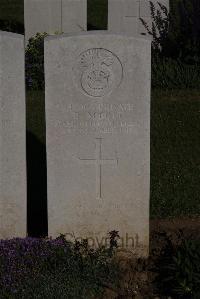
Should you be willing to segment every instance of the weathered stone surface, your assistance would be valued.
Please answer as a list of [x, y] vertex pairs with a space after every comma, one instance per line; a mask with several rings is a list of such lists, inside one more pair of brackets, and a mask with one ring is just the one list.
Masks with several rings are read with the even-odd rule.
[[46, 32], [50, 34], [54, 34], [57, 32], [63, 32], [67, 33], [74, 32], [79, 32], [87, 29], [87, 0], [24, 0], [25, 31], [26, 41], [33, 36], [38, 32]]
[[45, 42], [46, 111], [47, 144], [48, 188], [48, 204], [49, 236], [57, 237], [60, 233], [67, 234], [68, 239], [81, 238], [89, 238], [90, 244], [96, 246], [107, 243], [106, 239], [108, 231], [117, 230], [122, 238], [120, 241], [123, 248], [128, 249], [139, 255], [146, 255], [148, 251], [149, 233], [149, 206], [150, 128], [150, 87], [151, 41], [140, 38], [135, 38], [101, 32], [93, 32], [74, 36], [48, 37]]
[[[135, 36], [142, 34], [147, 34], [146, 30], [143, 25], [139, 19], [140, 18], [144, 19], [151, 28], [152, 21], [149, 0], [108, 0], [108, 27], [109, 31], [116, 32], [121, 32], [131, 34]], [[169, 9], [169, 0], [161, 0], [159, 1], [155, 0], [151, 0], [155, 6], [155, 8], [160, 10], [158, 2], [165, 6]]]
[[136, 35], [138, 34], [138, 29], [139, 9], [139, 0], [108, 0], [108, 29], [109, 31], [118, 32], [122, 32], [131, 34]]
[[26, 40], [35, 35], [36, 33], [41, 32], [46, 32], [50, 34], [55, 34], [56, 31], [60, 32], [62, 31], [61, 20], [61, 0], [24, 0], [24, 14], [25, 22], [24, 20], [25, 28], [25, 36]]
[[62, 32], [67, 33], [74, 33], [84, 31], [88, 30], [87, 29], [87, 0], [62, 0]]
[[4, 32], [0, 32], [0, 238], [22, 237], [26, 236], [26, 157], [25, 150], [26, 146], [25, 139], [25, 99], [24, 66], [24, 37], [20, 35]]

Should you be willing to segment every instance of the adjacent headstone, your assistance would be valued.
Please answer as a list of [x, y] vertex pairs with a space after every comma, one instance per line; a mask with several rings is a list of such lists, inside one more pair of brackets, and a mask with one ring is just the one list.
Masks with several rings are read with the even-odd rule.
[[[167, 8], [168, 12], [169, 10], [169, 0], [140, 0], [140, 8], [139, 17], [143, 19], [147, 24], [150, 29], [152, 28], [152, 19], [150, 5], [150, 1], [152, 2], [155, 8], [155, 14], [157, 11], [161, 11], [160, 12], [163, 17], [166, 17], [163, 13], [158, 3], [159, 3]], [[140, 20], [139, 21], [139, 27], [138, 25], [139, 34], [147, 34], [146, 30], [144, 26]]]
[[88, 30], [87, 29], [87, 0], [62, 0], [62, 32], [67, 33], [74, 33], [84, 31]]
[[108, 31], [127, 33], [135, 35], [139, 34], [138, 33], [139, 21], [138, 23], [139, 17], [139, 0], [108, 0]]
[[50, 34], [65, 32], [65, 33], [76, 32], [87, 30], [87, 0], [24, 0], [24, 6], [25, 28], [25, 35], [26, 41], [37, 33], [46, 32]]
[[72, 36], [48, 37], [45, 42], [46, 109], [48, 186], [48, 218], [49, 236], [56, 237], [60, 234], [65, 234], [70, 240], [88, 238], [90, 244], [96, 247], [108, 244], [107, 233], [114, 230], [119, 231], [121, 248], [132, 251], [138, 255], [147, 255], [149, 243], [149, 204], [150, 152], [150, 88], [151, 44], [150, 40], [109, 34], [100, 31]]
[[24, 0], [24, 17], [25, 35], [26, 41], [37, 33], [41, 33], [46, 32], [50, 34], [55, 34], [55, 32], [60, 32], [62, 31], [61, 20], [61, 0]]
[[[144, 26], [140, 20], [141, 17], [147, 23], [150, 29], [152, 25], [152, 20], [150, 7], [150, 0], [108, 0], [108, 30], [114, 32], [121, 32], [130, 34], [136, 36], [142, 34], [148, 34]], [[162, 11], [159, 6], [158, 2], [163, 5], [169, 10], [169, 0], [153, 0], [151, 1], [154, 5], [156, 10]]]
[[25, 136], [26, 132], [25, 125], [25, 88], [24, 65], [24, 37], [20, 35], [11, 33], [0, 32], [0, 239], [26, 236], [26, 156], [25, 151], [26, 147]]

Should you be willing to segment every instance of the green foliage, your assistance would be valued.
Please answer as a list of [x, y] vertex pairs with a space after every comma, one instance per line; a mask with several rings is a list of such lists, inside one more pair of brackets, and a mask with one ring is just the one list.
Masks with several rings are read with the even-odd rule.
[[152, 1], [150, 1], [150, 5], [152, 20], [153, 20], [151, 29], [146, 22], [142, 18], [141, 20], [149, 35], [151, 35], [153, 39], [152, 46], [152, 87], [157, 88], [171, 89], [196, 88], [200, 85], [200, 69], [199, 65], [200, 59], [200, 2], [193, 0], [186, 1], [184, 0], [174, 2], [170, 9], [169, 13], [166, 7], [158, 2], [159, 9], [156, 8]]
[[153, 90], [151, 101], [151, 201], [151, 217], [162, 218], [176, 217], [194, 215], [200, 215], [200, 203], [199, 199], [200, 189], [200, 174], [199, 170], [200, 160], [200, 146], [199, 148], [200, 132], [199, 128], [200, 120], [200, 98], [198, 90]]
[[140, 18], [140, 20], [145, 28], [148, 34], [152, 36], [153, 39], [152, 44], [153, 51], [160, 54], [162, 52], [166, 45], [166, 41], [168, 37], [169, 28], [170, 16], [169, 12], [165, 6], [158, 2], [159, 9], [156, 9], [156, 8], [152, 1], [149, 1], [152, 20], [152, 28], [150, 28], [146, 21], [142, 18]]
[[200, 11], [200, 4], [199, 0], [178, 0], [170, 2], [170, 11], [168, 12], [165, 6], [164, 6], [158, 2], [159, 9], [156, 8], [152, 1], [149, 1], [151, 10], [152, 22], [152, 28], [149, 27], [145, 21], [142, 18], [141, 21], [149, 34], [153, 37], [153, 54], [158, 53], [163, 57], [168, 57], [181, 60], [181, 62], [194, 65], [200, 61], [200, 17], [199, 19]]
[[175, 60], [170, 58], [162, 58], [155, 55], [152, 59], [152, 87], [162, 89], [190, 89], [188, 88], [194, 89], [200, 87], [200, 66], [196, 64], [197, 65], [190, 65], [183, 63], [179, 60]]
[[[115, 247], [110, 246], [110, 248], [101, 247], [95, 250], [89, 247], [87, 240], [77, 241], [75, 244], [68, 242], [63, 235], [54, 240], [42, 240], [29, 238], [23, 239], [15, 239], [8, 241], [0, 241], [0, 258], [1, 262], [0, 273], [0, 298], [46, 298], [50, 299], [57, 298], [86, 299], [100, 298], [104, 291], [106, 285], [112, 285], [114, 288], [118, 278], [118, 267], [114, 261], [113, 256], [115, 252]], [[111, 243], [115, 241], [115, 235], [111, 233], [110, 237]]]
[[178, 236], [178, 245], [174, 245], [169, 237], [165, 234], [166, 245], [157, 263], [159, 274], [157, 281], [159, 286], [159, 290], [162, 290], [165, 295], [167, 294], [172, 296], [176, 296], [175, 298], [196, 299], [200, 297], [200, 241], [191, 239], [185, 239], [183, 234], [181, 230]]
[[27, 46], [26, 49], [25, 55], [26, 59], [26, 87], [31, 90], [40, 90], [44, 89], [44, 39], [47, 35], [47, 33], [37, 33], [35, 37], [30, 38]]
[[171, 41], [169, 45], [172, 49], [172, 53], [175, 57], [179, 57], [183, 62], [190, 64], [195, 64], [200, 62], [200, 17], [199, 19], [200, 11], [200, 0], [177, 0], [175, 1], [171, 1], [171, 6], [170, 10], [171, 12], [169, 36], [169, 40]]
[[[49, 35], [45, 32], [41, 33], [38, 33], [33, 37], [29, 39], [28, 44], [26, 48], [25, 54], [26, 70], [26, 85], [27, 89], [32, 90], [44, 90], [44, 39]], [[59, 35], [63, 33], [61, 32], [55, 32], [55, 35]]]

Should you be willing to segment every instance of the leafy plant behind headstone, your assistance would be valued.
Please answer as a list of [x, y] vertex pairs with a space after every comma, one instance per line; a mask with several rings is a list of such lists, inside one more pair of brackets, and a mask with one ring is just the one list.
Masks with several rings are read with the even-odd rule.
[[166, 7], [159, 3], [160, 10], [156, 9], [152, 1], [150, 1], [150, 5], [152, 20], [152, 28], [150, 28], [144, 20], [140, 19], [144, 26], [148, 32], [153, 38], [153, 54], [158, 54], [162, 57], [168, 57], [172, 58], [179, 59], [183, 62], [190, 64], [197, 64], [200, 60], [200, 4], [199, 0], [180, 0], [172, 2], [170, 7], [170, 11], [168, 12]]
[[184, 88], [197, 88], [200, 84], [199, 78], [200, 70], [199, 66], [200, 58], [200, 2], [197, 0], [179, 0], [171, 2], [170, 11], [163, 5], [159, 3], [159, 9], [156, 8], [152, 1], [150, 1], [150, 5], [152, 21], [152, 27], [150, 28], [144, 19], [140, 19], [149, 34], [153, 37], [152, 48], [152, 86], [158, 88]]
[[44, 39], [47, 35], [47, 33], [37, 33], [35, 37], [30, 38], [26, 49], [26, 56], [25, 60], [26, 64], [26, 85], [27, 89], [32, 90], [43, 90], [44, 88]]
[[158, 284], [158, 288], [166, 295], [170, 295], [174, 298], [193, 299], [199, 298], [200, 294], [200, 266], [199, 268], [200, 260], [200, 244], [199, 240], [195, 240], [191, 237], [190, 239], [186, 239], [182, 231], [177, 232], [177, 242], [175, 245], [172, 241], [168, 235], [164, 234], [165, 246], [156, 264], [157, 269], [158, 273], [156, 280]]

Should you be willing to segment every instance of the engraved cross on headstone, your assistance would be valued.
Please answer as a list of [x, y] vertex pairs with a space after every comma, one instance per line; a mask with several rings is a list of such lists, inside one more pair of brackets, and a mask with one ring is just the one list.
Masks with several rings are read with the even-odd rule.
[[85, 159], [79, 158], [80, 161], [87, 165], [96, 165], [96, 193], [97, 199], [102, 199], [102, 166], [105, 165], [117, 165], [118, 163], [118, 159], [103, 159], [102, 156], [102, 138], [96, 138], [95, 141], [96, 141], [95, 152], [95, 158], [93, 159]]

